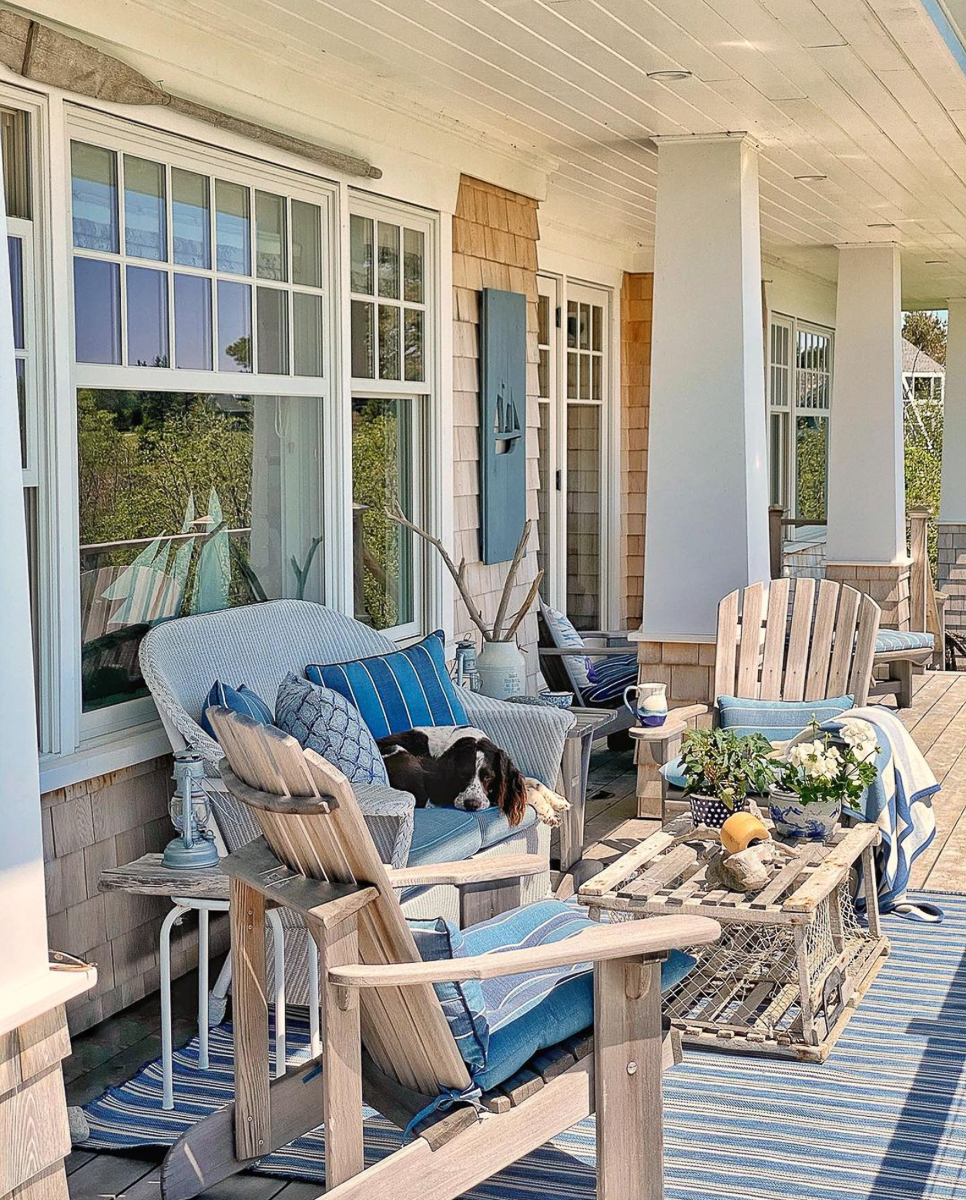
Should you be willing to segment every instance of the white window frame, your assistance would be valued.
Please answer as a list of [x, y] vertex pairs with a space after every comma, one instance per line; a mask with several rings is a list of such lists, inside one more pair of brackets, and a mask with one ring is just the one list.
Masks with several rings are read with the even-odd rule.
[[[769, 424], [768, 429], [769, 474], [770, 481], [772, 445], [770, 417], [773, 412], [780, 412], [788, 415], [784, 454], [784, 479], [785, 507], [788, 516], [797, 520], [797, 457], [796, 424], [798, 416], [820, 414], [829, 417], [833, 387], [834, 329], [778, 312], [770, 314], [768, 343], [769, 365], [767, 376]], [[823, 408], [803, 406], [799, 403], [798, 339], [801, 333], [828, 338], [828, 371], [823, 373], [827, 376], [826, 393], [830, 402]], [[789, 362], [786, 367], [773, 361], [772, 329], [777, 326], [789, 331]], [[788, 402], [784, 405], [774, 402], [774, 373], [776, 369], [788, 370]], [[793, 527], [788, 540], [793, 540], [797, 532]]]
[[[620, 462], [619, 422], [614, 420], [616, 365], [620, 331], [615, 315], [614, 290], [608, 286], [555, 273], [542, 272], [537, 275], [538, 289], [551, 298], [550, 322], [552, 342], [549, 409], [551, 421], [548, 445], [553, 448], [548, 476], [550, 483], [548, 515], [553, 533], [553, 547], [550, 569], [543, 585], [544, 599], [555, 607], [567, 610], [567, 406], [572, 403], [594, 405], [600, 408], [601, 485], [600, 506], [600, 628], [610, 628], [615, 624], [613, 611], [618, 595], [614, 572], [617, 562], [614, 551], [619, 539], [621, 473], [615, 468]], [[566, 319], [568, 303], [574, 299], [603, 307], [605, 328], [602, 344], [601, 400], [567, 400], [567, 342]]]
[[[418, 207], [349, 189], [345, 226], [344, 274], [345, 278], [345, 347], [346, 393], [352, 400], [378, 397], [413, 401], [413, 445], [415, 464], [413, 494], [414, 523], [440, 531], [443, 501], [441, 490], [442, 423], [440, 408], [441, 382], [440, 377], [438, 284], [440, 249], [439, 219], [436, 215]], [[351, 331], [351, 300], [371, 302], [375, 308], [374, 370], [378, 373], [378, 304], [387, 303], [400, 308], [400, 374], [404, 374], [404, 338], [402, 313], [407, 303], [351, 291], [349, 239], [349, 218], [352, 214], [374, 220], [374, 273], [378, 271], [377, 221], [421, 231], [424, 237], [424, 311], [423, 381], [389, 380], [352, 376]], [[430, 555], [424, 541], [413, 534], [413, 621], [379, 631], [401, 645], [419, 638], [429, 629], [443, 626], [441, 566], [436, 555]], [[347, 562], [352, 562], [351, 406], [350, 402], [346, 480]], [[348, 571], [346, 612], [355, 613], [352, 573]], [[400, 293], [403, 289], [403, 242], [400, 238]]]

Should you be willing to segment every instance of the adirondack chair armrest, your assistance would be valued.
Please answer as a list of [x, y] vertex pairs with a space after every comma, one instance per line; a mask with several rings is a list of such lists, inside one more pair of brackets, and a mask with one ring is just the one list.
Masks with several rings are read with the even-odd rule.
[[378, 988], [487, 979], [529, 973], [547, 968], [644, 956], [663, 956], [673, 949], [711, 943], [721, 935], [720, 924], [708, 918], [689, 916], [669, 916], [596, 927], [566, 940], [523, 950], [494, 951], [486, 954], [440, 961], [391, 964], [350, 964], [329, 969], [328, 976], [333, 985], [363, 988]]
[[591, 657], [595, 658], [625, 656], [631, 651], [629, 646], [589, 646], [580, 648], [539, 647], [539, 657]]
[[695, 704], [670, 710], [664, 725], [654, 727], [640, 726], [631, 730], [631, 735], [639, 740], [651, 743], [666, 743], [678, 738], [689, 728], [689, 722], [709, 712], [709, 706], [704, 704]]
[[547, 859], [537, 854], [497, 855], [491, 858], [476, 858], [455, 862], [446, 862], [401, 868], [389, 871], [389, 879], [393, 887], [448, 885], [459, 887], [481, 883], [496, 882], [541, 874], [547, 871]]

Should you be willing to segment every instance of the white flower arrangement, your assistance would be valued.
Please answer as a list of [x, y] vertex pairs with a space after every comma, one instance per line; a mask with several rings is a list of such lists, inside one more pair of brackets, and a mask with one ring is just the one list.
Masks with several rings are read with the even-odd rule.
[[837, 736], [841, 745], [835, 744], [831, 733], [821, 733], [817, 722], [811, 722], [811, 740], [797, 742], [790, 746], [778, 763], [775, 774], [775, 786], [783, 791], [796, 794], [803, 805], [836, 800], [853, 808], [878, 773], [874, 760], [879, 751], [873, 727], [862, 720], [848, 719], [842, 722]]

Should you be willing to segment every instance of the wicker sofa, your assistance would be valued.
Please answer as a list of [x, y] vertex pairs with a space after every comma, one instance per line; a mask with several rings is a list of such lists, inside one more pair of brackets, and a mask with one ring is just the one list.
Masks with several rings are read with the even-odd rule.
[[[216, 679], [235, 687], [245, 683], [273, 708], [278, 685], [289, 671], [300, 675], [308, 662], [330, 663], [390, 652], [397, 647], [384, 635], [332, 609], [306, 601], [281, 600], [167, 621], [151, 629], [140, 646], [140, 665], [173, 749], [192, 748], [204, 757], [218, 830], [230, 851], [258, 836], [250, 815], [221, 788], [215, 768], [222, 750], [198, 725], [204, 700]], [[378, 785], [356, 785], [356, 792], [382, 858], [395, 867], [407, 865], [419, 849], [425, 862], [516, 853], [539, 853], [547, 859], [547, 872], [525, 881], [525, 900], [537, 900], [549, 893], [550, 828], [537, 822], [515, 830], [491, 822], [485, 838], [468, 854], [466, 837], [447, 839], [443, 810], [416, 810], [412, 795]], [[569, 713], [546, 707], [512, 705], [467, 691], [461, 693], [469, 721], [504, 748], [524, 772], [554, 787], [559, 772], [564, 740], [574, 718]], [[408, 916], [459, 919], [459, 897], [455, 887], [413, 888], [401, 897]], [[303, 997], [307, 943], [304, 927], [288, 927], [285, 934], [289, 1000], [298, 1003]]]

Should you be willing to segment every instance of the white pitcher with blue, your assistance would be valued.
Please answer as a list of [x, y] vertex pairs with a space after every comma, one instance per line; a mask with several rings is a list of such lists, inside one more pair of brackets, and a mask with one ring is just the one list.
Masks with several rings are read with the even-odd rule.
[[659, 727], [665, 723], [668, 715], [668, 709], [665, 683], [640, 683], [626, 688], [624, 692], [624, 704], [643, 727]]

